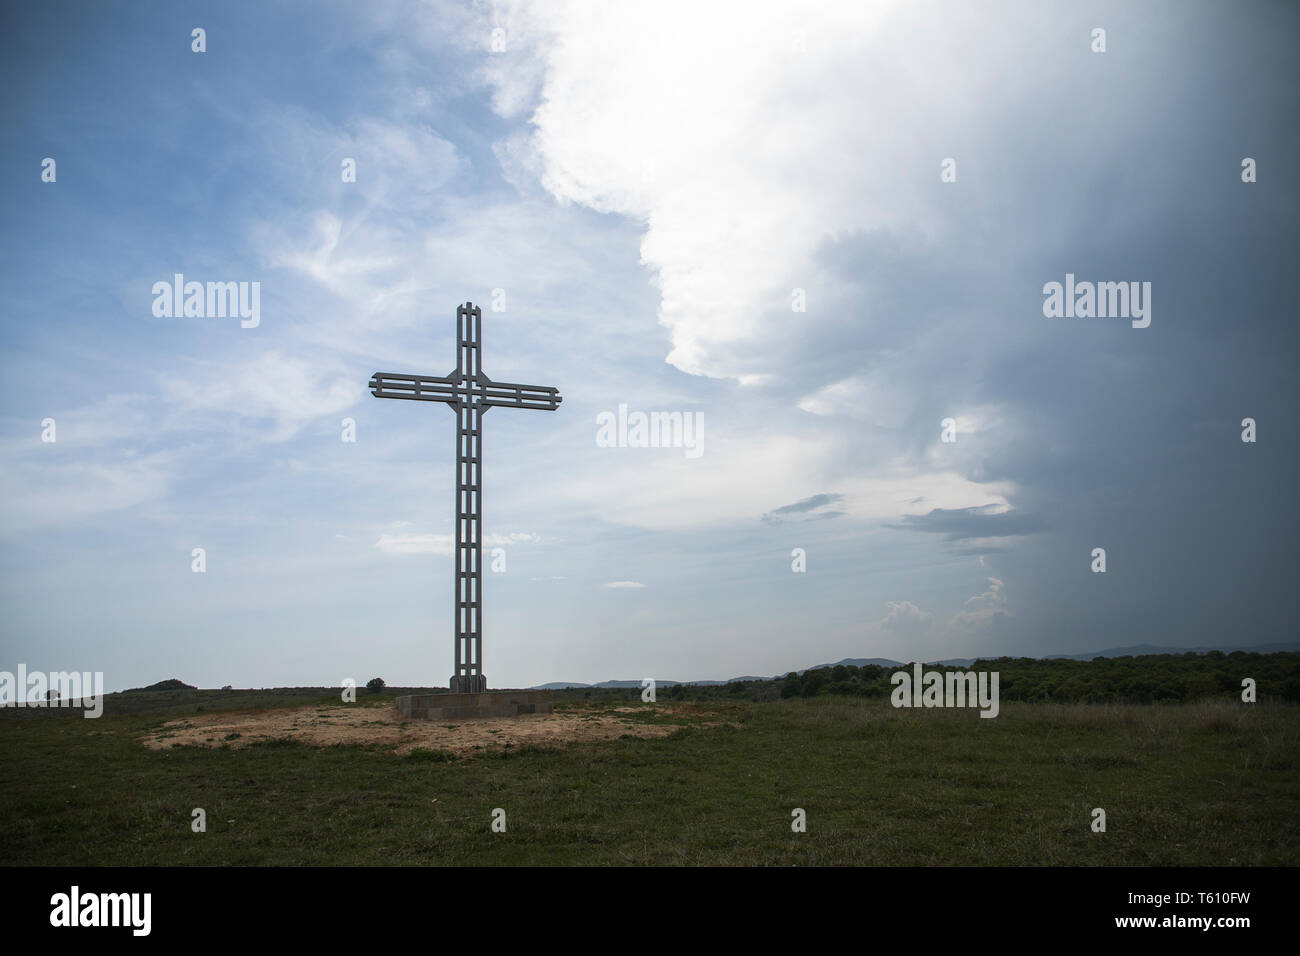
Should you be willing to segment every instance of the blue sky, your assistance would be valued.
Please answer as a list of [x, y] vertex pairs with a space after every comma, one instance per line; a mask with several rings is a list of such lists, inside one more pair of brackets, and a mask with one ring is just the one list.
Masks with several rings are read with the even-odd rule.
[[[566, 400], [555, 414], [494, 410], [485, 423], [485, 532], [506, 554], [506, 572], [485, 575], [485, 671], [492, 686], [651, 676], [683, 680], [774, 673], [849, 656], [909, 658], [1063, 653], [1127, 644], [1259, 643], [1295, 637], [1296, 372], [1293, 275], [1297, 254], [1295, 8], [1285, 5], [868, 4], [769, 6], [379, 3], [358, 5], [100, 3], [11, 5], [4, 11], [4, 321], [0, 325], [0, 669], [103, 670], [110, 690], [175, 676], [203, 686], [311, 685], [382, 676], [393, 684], [444, 684], [450, 669], [452, 415], [442, 406], [374, 400], [364, 386], [373, 370], [443, 374], [453, 366], [455, 305], [482, 303], [486, 372], [498, 380], [557, 385]], [[1152, 282], [1152, 323], [1044, 317], [1043, 286], [1070, 273], [1082, 280]], [[260, 320], [154, 316], [152, 286], [180, 272], [189, 280], [260, 282]], [[702, 415], [704, 451], [599, 446], [596, 417], [619, 408]], [[1242, 418], [1257, 419], [1258, 442], [1240, 441]], [[1107, 549], [1106, 574], [1089, 570], [1094, 547]], [[1258, 182], [1241, 182], [1242, 158], [1257, 160]], [[194, 547], [206, 549], [207, 572], [190, 571]], [[1091, 50], [1093, 28], [1107, 29], [1107, 51]], [[792, 572], [792, 549], [805, 549], [807, 572]], [[957, 442], [939, 440], [947, 417], [957, 421]], [[356, 421], [356, 443], [341, 441], [343, 418]], [[193, 28], [206, 30], [206, 52], [191, 51]]]

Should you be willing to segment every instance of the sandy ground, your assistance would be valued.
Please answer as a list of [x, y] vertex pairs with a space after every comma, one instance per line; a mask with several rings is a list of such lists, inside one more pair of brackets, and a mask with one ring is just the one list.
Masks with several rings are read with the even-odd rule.
[[[622, 737], [655, 738], [670, 735], [679, 725], [637, 723], [628, 716], [640, 708], [626, 707], [501, 718], [477, 718], [454, 721], [405, 720], [394, 707], [316, 706], [197, 715], [168, 722], [158, 731], [140, 738], [148, 749], [162, 749], [186, 745], [239, 747], [269, 739], [293, 739], [312, 745], [355, 744], [391, 747], [397, 754], [423, 748], [463, 755], [523, 746], [559, 746], [576, 741], [599, 741]], [[698, 707], [660, 704], [661, 712], [683, 717], [703, 717]]]

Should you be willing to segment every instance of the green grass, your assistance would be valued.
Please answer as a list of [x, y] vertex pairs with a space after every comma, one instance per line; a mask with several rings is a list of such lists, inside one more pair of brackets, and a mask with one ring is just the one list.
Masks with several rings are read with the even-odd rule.
[[[427, 750], [399, 756], [381, 749], [271, 742], [241, 748], [146, 750], [136, 738], [185, 710], [175, 699], [127, 714], [111, 700], [105, 717], [92, 721], [58, 710], [0, 712], [0, 863], [45, 865], [302, 864], [828, 864], [1293, 865], [1300, 861], [1300, 708], [1290, 705], [1201, 704], [1114, 706], [1004, 703], [998, 719], [980, 719], [975, 711], [893, 710], [885, 700], [822, 698], [757, 703], [714, 701], [705, 704], [735, 726], [683, 726], [666, 739], [618, 739], [555, 750], [516, 749], [466, 760]], [[316, 698], [233, 692], [240, 706], [300, 706]], [[191, 833], [191, 810], [207, 811], [207, 833]], [[791, 833], [791, 810], [807, 811], [807, 833]], [[1107, 810], [1107, 833], [1092, 833], [1092, 808]], [[491, 832], [492, 810], [507, 813], [507, 833]], [[183, 712], [225, 708], [206, 696]], [[665, 721], [664, 711], [645, 704], [641, 720]], [[370, 707], [392, 702], [361, 693], [357, 702]], [[588, 703], [571, 697], [561, 706], [581, 712]]]

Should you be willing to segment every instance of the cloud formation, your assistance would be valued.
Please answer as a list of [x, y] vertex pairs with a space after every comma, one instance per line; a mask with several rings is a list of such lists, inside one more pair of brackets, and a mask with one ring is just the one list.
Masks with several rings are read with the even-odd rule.
[[999, 538], [1035, 534], [1045, 531], [1050, 525], [1040, 516], [1023, 514], [993, 505], [957, 509], [936, 508], [922, 515], [906, 515], [894, 526], [907, 530], [943, 534], [949, 542], [970, 539]]
[[886, 602], [890, 612], [877, 623], [881, 628], [904, 637], [919, 637], [929, 630], [933, 621], [933, 614], [921, 609], [910, 601], [891, 602]]
[[968, 598], [961, 611], [954, 617], [952, 623], [954, 627], [964, 630], [988, 630], [999, 618], [1009, 616], [1003, 581], [990, 576], [987, 580], [989, 586], [987, 590], [978, 595]]
[[761, 519], [766, 524], [780, 524], [790, 516], [799, 515], [809, 515], [804, 520], [812, 520], [839, 517], [845, 513], [841, 510], [823, 510], [843, 499], [843, 495], [836, 493], [820, 493], [790, 504], [778, 507], [764, 514]]
[[[389, 554], [432, 554], [450, 556], [454, 551], [454, 540], [449, 534], [383, 533], [373, 545], [376, 550]], [[483, 540], [483, 547], [488, 548], [505, 547], [523, 543], [530, 544], [540, 541], [539, 535], [528, 533], [513, 532], [508, 534], [485, 534]]]

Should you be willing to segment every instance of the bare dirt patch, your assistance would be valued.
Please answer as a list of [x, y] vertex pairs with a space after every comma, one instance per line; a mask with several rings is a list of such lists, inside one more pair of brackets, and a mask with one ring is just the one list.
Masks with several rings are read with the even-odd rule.
[[451, 720], [407, 720], [394, 707], [320, 706], [196, 715], [167, 722], [157, 731], [139, 738], [148, 749], [162, 749], [190, 745], [235, 748], [266, 740], [293, 740], [315, 746], [350, 744], [390, 747], [399, 755], [420, 748], [461, 755], [529, 746], [553, 747], [579, 741], [600, 741], [623, 737], [660, 738], [685, 725], [716, 726], [716, 716], [692, 705], [660, 705], [654, 710], [655, 717], [684, 718], [670, 723], [646, 723], [644, 708], [624, 707], [567, 710], [547, 715]]

